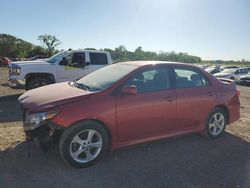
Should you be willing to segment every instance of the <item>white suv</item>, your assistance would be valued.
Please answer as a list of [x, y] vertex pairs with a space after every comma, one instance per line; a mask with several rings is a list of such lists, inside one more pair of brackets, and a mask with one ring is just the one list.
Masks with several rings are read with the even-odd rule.
[[49, 58], [44, 60], [27, 61], [13, 62], [9, 67], [9, 83], [8, 81], [10, 87], [23, 87], [27, 90], [35, 88], [54, 83], [68, 81], [72, 81], [82, 77], [88, 74], [109, 64], [112, 64], [112, 60], [110, 54], [104, 51], [88, 50], [71, 50], [69, 51], [64, 51], [60, 52]]

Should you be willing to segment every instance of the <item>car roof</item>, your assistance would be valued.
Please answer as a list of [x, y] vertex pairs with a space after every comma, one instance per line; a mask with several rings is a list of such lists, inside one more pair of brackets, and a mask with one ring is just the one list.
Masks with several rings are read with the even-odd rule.
[[75, 52], [73, 53], [82, 52], [87, 52], [100, 53], [107, 53], [107, 51], [99, 50], [89, 50], [80, 49], [76, 50], [71, 50], [67, 52]]
[[191, 67], [196, 68], [200, 68], [196, 66], [191, 64], [178, 62], [168, 61], [127, 61], [125, 62], [117, 62], [120, 64], [128, 64], [140, 66], [153, 65], [165, 65], [163, 64], [168, 65], [182, 65]]

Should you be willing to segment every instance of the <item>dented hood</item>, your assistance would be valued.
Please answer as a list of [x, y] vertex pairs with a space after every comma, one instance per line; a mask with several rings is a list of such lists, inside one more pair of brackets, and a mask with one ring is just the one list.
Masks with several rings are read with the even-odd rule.
[[20, 96], [18, 100], [21, 104], [22, 108], [29, 111], [30, 112], [41, 112], [59, 105], [66, 104], [74, 102], [81, 100], [83, 100], [83, 98], [88, 98], [92, 92], [73, 87], [67, 82], [63, 82], [65, 83], [52, 84], [52, 85], [45, 86], [25, 92], [24, 94]]

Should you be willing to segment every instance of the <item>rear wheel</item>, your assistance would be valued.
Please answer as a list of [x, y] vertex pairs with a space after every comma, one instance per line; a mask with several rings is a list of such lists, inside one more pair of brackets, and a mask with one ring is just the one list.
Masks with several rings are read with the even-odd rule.
[[102, 126], [95, 122], [89, 121], [88, 122], [78, 123], [69, 128], [70, 129], [65, 130], [60, 139], [59, 146], [60, 155], [66, 163], [73, 167], [78, 168], [84, 168], [94, 164], [94, 163], [104, 155], [108, 148], [108, 136], [106, 130]]
[[220, 108], [217, 108], [211, 112], [208, 118], [206, 123], [206, 127], [204, 133], [206, 137], [213, 138], [220, 137], [218, 136], [222, 135], [225, 129], [227, 121], [227, 116], [224, 110]]
[[231, 80], [235, 80], [235, 78], [234, 77], [230, 77]]
[[33, 77], [35, 78], [31, 78], [27, 84], [26, 90], [34, 89], [40, 87], [51, 84], [52, 83], [51, 80], [47, 79], [49, 78], [39, 77]]

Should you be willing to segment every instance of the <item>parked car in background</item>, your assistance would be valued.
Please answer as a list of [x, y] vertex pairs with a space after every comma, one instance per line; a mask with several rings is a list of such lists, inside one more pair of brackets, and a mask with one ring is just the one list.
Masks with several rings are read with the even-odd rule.
[[204, 70], [213, 75], [214, 74], [221, 72], [220, 68], [214, 67], [209, 67]]
[[241, 76], [237, 82], [238, 84], [243, 85], [250, 86], [250, 70], [249, 73], [247, 75]]
[[195, 65], [203, 69], [205, 69], [209, 67], [209, 65]]
[[47, 86], [28, 91], [18, 98], [24, 113], [24, 128], [27, 138], [42, 143], [49, 140], [58, 140], [60, 154], [64, 161], [70, 165], [77, 168], [86, 167], [93, 164], [104, 155], [106, 151], [144, 142], [193, 132], [202, 133], [207, 137], [214, 138], [221, 136], [227, 125], [239, 119], [240, 111], [239, 92], [233, 84], [228, 84], [220, 81], [210, 74], [195, 66], [182, 63], [147, 61], [138, 61], [113, 64], [91, 73], [76, 81], [66, 82]]
[[241, 68], [239, 66], [231, 65], [229, 66], [221, 66], [220, 69], [223, 70], [230, 69], [234, 69]]
[[238, 80], [240, 77], [241, 76], [248, 74], [248, 72], [249, 72], [247, 68], [232, 68], [230, 69], [226, 69], [219, 73], [214, 74], [215, 77], [221, 78], [225, 78], [234, 80]]
[[11, 60], [9, 58], [5, 57], [0, 57], [0, 66], [7, 66], [11, 64]]
[[48, 59], [44, 60], [25, 61], [13, 62], [9, 68], [9, 85], [12, 87], [25, 87], [26, 90], [34, 89], [35, 88], [54, 83], [69, 81], [75, 80], [79, 78], [107, 65], [112, 64], [112, 60], [110, 54], [104, 51], [88, 50], [72, 50], [68, 51], [63, 51], [56, 54]]

